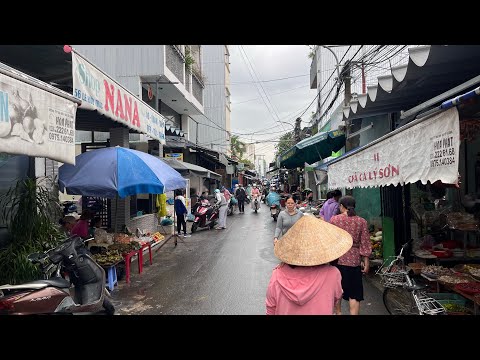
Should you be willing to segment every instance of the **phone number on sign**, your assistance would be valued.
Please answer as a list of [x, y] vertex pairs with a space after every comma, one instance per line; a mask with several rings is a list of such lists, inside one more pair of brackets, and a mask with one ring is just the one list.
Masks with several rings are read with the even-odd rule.
[[69, 144], [73, 143], [74, 141], [73, 136], [59, 134], [50, 132], [49, 135], [49, 139], [53, 141], [66, 143]]

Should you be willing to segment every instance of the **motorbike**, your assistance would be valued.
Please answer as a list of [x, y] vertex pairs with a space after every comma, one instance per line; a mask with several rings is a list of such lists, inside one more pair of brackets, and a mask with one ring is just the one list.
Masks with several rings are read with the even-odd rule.
[[252, 208], [255, 212], [256, 214], [257, 212], [260, 207], [260, 202], [258, 196], [254, 196], [252, 202]]
[[70, 237], [54, 248], [42, 253], [33, 253], [28, 256], [29, 261], [39, 266], [43, 274], [43, 279], [17, 285], [6, 285], [0, 286], [0, 314], [30, 315], [35, 314], [53, 314], [104, 313], [112, 316], [116, 310], [108, 298], [110, 295], [105, 286], [106, 278], [104, 269], [87, 253], [80, 253], [85, 241], [79, 237]]
[[197, 209], [194, 215], [195, 217], [192, 225], [191, 232], [193, 233], [199, 228], [204, 228], [208, 227], [211, 229], [213, 229], [219, 216], [219, 210], [217, 205], [210, 206], [210, 204], [202, 203]]
[[270, 207], [271, 217], [273, 217], [274, 221], [277, 221], [277, 219], [280, 213], [281, 209], [279, 205], [277, 204], [272, 204]]

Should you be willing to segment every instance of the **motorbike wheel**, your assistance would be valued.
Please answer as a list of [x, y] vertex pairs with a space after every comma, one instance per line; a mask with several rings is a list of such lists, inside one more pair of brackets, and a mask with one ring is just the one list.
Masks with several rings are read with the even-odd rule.
[[215, 226], [215, 222], [212, 222], [209, 226], [210, 229], [213, 229]]
[[198, 227], [198, 223], [195, 223], [195, 221], [192, 225], [191, 229], [191, 233], [195, 233]]
[[115, 311], [115, 308], [112, 303], [111, 303], [109, 299], [105, 298], [104, 297], [103, 306], [104, 310], [107, 315], [114, 315]]

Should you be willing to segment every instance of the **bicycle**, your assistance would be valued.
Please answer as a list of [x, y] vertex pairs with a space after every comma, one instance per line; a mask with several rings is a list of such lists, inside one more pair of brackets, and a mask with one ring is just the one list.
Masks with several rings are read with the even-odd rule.
[[447, 313], [441, 304], [426, 293], [427, 285], [416, 284], [415, 280], [411, 278], [410, 274], [412, 270], [405, 265], [403, 254], [410, 242], [408, 242], [402, 246], [399, 255], [387, 258], [376, 272], [375, 274], [381, 276], [381, 282], [384, 287], [383, 296], [383, 302], [390, 315], [440, 315]]

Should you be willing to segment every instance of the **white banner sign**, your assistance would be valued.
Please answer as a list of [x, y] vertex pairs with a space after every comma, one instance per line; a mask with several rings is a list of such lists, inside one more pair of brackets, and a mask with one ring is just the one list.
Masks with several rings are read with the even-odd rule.
[[99, 70], [83, 58], [72, 52], [73, 82], [73, 95], [82, 101], [81, 108], [95, 110], [112, 119], [129, 127], [160, 141], [161, 144], [165, 144], [165, 118], [152, 108], [137, 97], [132, 94], [110, 77]]
[[457, 181], [460, 138], [459, 133], [459, 118], [457, 109], [454, 107], [419, 123], [351, 156], [332, 164], [328, 168], [328, 185], [329, 189], [338, 188], [369, 187], [414, 183], [420, 179], [424, 185], [427, 181], [434, 182], [439, 180], [444, 183], [451, 184]]
[[15, 154], [20, 154], [39, 157], [45, 157], [66, 163], [75, 164], [75, 120], [77, 104], [71, 101], [3, 74], [0, 74], [0, 152]]

